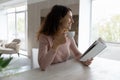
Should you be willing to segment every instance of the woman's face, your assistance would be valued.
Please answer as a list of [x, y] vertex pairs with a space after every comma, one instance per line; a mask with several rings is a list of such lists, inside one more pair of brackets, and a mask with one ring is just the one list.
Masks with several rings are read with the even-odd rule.
[[74, 24], [74, 21], [72, 17], [72, 12], [70, 11], [64, 16], [66, 17], [64, 17], [60, 20], [61, 24], [62, 27], [63, 25], [63, 29], [66, 30], [70, 30], [72, 25], [73, 22]]

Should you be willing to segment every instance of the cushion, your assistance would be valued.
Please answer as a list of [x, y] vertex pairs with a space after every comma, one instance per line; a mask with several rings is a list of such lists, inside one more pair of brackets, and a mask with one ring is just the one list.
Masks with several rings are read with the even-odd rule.
[[10, 48], [15, 49], [17, 44], [17, 42], [10, 42], [12, 43], [5, 44], [6, 49], [7, 48]]

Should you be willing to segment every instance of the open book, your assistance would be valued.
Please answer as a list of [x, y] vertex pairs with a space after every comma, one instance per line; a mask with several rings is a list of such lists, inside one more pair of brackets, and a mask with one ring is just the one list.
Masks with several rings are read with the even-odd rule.
[[86, 61], [88, 59], [94, 58], [94, 57], [107, 47], [104, 41], [100, 38], [97, 39], [99, 40], [97, 40], [86, 50], [82, 56], [81, 55], [80, 61]]

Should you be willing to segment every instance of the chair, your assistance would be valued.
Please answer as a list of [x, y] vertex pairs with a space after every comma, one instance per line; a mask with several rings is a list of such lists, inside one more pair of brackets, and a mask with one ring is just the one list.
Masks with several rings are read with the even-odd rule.
[[11, 42], [6, 44], [3, 44], [5, 45], [1, 47], [0, 45], [0, 54], [11, 54], [9, 55], [17, 53], [19, 57], [20, 42], [22, 41], [19, 39], [15, 39]]

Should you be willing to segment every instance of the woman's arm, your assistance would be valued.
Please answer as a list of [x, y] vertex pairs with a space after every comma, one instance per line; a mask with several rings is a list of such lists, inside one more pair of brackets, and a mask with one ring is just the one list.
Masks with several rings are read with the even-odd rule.
[[76, 59], [78, 59], [76, 60], [87, 66], [90, 65], [93, 59], [92, 59], [85, 61], [80, 61], [80, 58], [82, 54], [80, 53], [75, 42], [74, 38], [72, 38], [71, 41], [70, 47], [74, 54]]
[[55, 36], [54, 37], [53, 43], [51, 48], [50, 45], [50, 44], [46, 36], [42, 35], [40, 36], [39, 41], [39, 50], [38, 61], [40, 66], [42, 70], [45, 70], [47, 66], [49, 66], [53, 61], [57, 53], [56, 52], [58, 48], [60, 45], [65, 43], [66, 41], [65, 35], [62, 33], [60, 33]]
[[[48, 42], [47, 38], [43, 36], [40, 36], [40, 39], [39, 39], [39, 53], [38, 53], [38, 63], [39, 63], [41, 70], [45, 70], [47, 66], [49, 66], [53, 61], [56, 54], [56, 48], [50, 48], [49, 42]], [[50, 48], [50, 49], [49, 48]]]
[[77, 60], [80, 59], [81, 55], [81, 53], [78, 49], [74, 39], [73, 37], [72, 39], [70, 39], [71, 44], [70, 42], [70, 48], [73, 52], [74, 56]]

